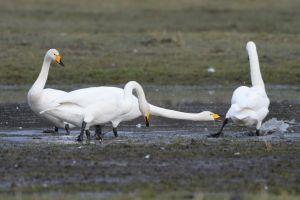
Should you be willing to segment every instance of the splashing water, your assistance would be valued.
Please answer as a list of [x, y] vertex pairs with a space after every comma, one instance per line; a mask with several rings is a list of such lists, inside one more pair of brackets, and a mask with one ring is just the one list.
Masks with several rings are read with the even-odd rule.
[[263, 123], [263, 124], [260, 130], [264, 134], [268, 134], [276, 132], [283, 133], [287, 132], [289, 127], [290, 127], [288, 123], [285, 123], [285, 122], [281, 120], [277, 120], [277, 118], [273, 118]]

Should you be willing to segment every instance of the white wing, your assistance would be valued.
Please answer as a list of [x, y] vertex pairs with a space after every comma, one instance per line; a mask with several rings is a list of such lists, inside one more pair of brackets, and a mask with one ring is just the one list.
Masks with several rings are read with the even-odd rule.
[[89, 87], [91, 88], [86, 88], [72, 91], [66, 94], [61, 96], [60, 98], [56, 99], [52, 102], [52, 106], [56, 106], [59, 104], [66, 104], [64, 103], [71, 104], [75, 104], [81, 107], [85, 107], [89, 105], [93, 104], [97, 102], [108, 101], [113, 98], [122, 98], [124, 93], [124, 90], [120, 88], [112, 87]]

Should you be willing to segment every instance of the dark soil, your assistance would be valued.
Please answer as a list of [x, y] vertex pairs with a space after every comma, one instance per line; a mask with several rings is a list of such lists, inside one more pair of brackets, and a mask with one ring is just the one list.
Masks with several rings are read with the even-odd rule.
[[[299, 105], [291, 105], [287, 102], [271, 104], [271, 112], [267, 119], [275, 117], [289, 121], [296, 119], [288, 133], [271, 136], [255, 137], [248, 136], [250, 129], [230, 124], [225, 130], [225, 136], [218, 139], [207, 138], [208, 134], [216, 132], [222, 122], [187, 122], [176, 120], [168, 120], [156, 117], [151, 118], [152, 126], [137, 128], [136, 123], [142, 123], [142, 119], [138, 119], [132, 122], [123, 123], [119, 128], [119, 138], [114, 138], [108, 125], [105, 129], [106, 134], [102, 143], [95, 141], [80, 143], [74, 142], [78, 130], [73, 130], [72, 136], [64, 136], [62, 130], [59, 136], [41, 133], [42, 129], [51, 127], [34, 115], [25, 104], [6, 104], [0, 106], [1, 127], [0, 138], [0, 190], [5, 193], [18, 191], [23, 193], [42, 192], [70, 192], [74, 191], [127, 193], [148, 190], [157, 192], [162, 191], [168, 192], [180, 190], [192, 192], [198, 191], [213, 192], [254, 192], [267, 191], [273, 194], [278, 194], [283, 191], [293, 194], [300, 194], [300, 177], [299, 173], [300, 159], [299, 155], [300, 148]], [[187, 104], [185, 105], [177, 105], [176, 108], [185, 111], [191, 111], [204, 109], [213, 110], [218, 113], [225, 113], [227, 106], [214, 104]], [[58, 137], [62, 140], [69, 139], [72, 143], [43, 142], [57, 140]], [[17, 138], [11, 141], [7, 138]], [[22, 140], [28, 137], [32, 140]]]

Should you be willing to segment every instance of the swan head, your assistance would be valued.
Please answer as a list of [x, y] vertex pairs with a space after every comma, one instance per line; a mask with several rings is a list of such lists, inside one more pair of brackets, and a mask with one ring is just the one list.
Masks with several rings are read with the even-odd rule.
[[212, 121], [216, 119], [220, 118], [220, 115], [217, 114], [209, 111], [204, 111], [200, 113], [199, 114], [199, 120], [202, 121]]
[[144, 115], [144, 120], [147, 128], [148, 127], [149, 127], [150, 116], [150, 112], [149, 111]]
[[50, 58], [51, 60], [56, 62], [62, 66], [64, 66], [63, 62], [62, 61], [61, 57], [58, 51], [59, 50], [53, 49], [51, 49], [47, 51], [46, 56]]
[[150, 107], [147, 101], [143, 102], [141, 102], [139, 106], [140, 107], [140, 111], [141, 111], [144, 117], [144, 121], [147, 127], [149, 127], [150, 115]]
[[247, 51], [251, 51], [255, 50], [256, 52], [256, 46], [254, 42], [253, 41], [249, 41], [248, 43], [247, 41], [246, 47]]

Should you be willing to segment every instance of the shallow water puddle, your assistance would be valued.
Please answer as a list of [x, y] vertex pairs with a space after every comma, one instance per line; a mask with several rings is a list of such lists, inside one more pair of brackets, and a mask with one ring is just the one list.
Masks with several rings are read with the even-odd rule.
[[102, 142], [94, 140], [93, 138], [88, 142], [84, 136], [84, 141], [80, 143], [76, 141], [77, 132], [70, 135], [55, 135], [42, 133], [42, 130], [19, 130], [15, 131], [0, 131], [0, 141], [7, 142], [34, 143], [63, 144], [99, 144], [106, 145], [120, 143], [131, 143], [152, 144], [154, 143], [167, 144], [195, 140], [205, 140], [210, 141], [227, 140], [227, 139], [239, 141], [270, 141], [295, 140], [300, 140], [300, 133], [285, 133], [277, 132], [267, 135], [258, 137], [256, 136], [249, 136], [247, 132], [240, 132], [226, 131], [224, 136], [219, 138], [208, 138], [209, 132], [200, 133], [196, 131], [182, 130], [173, 130], [163, 131], [155, 130], [144, 132], [127, 131], [123, 131], [119, 132], [119, 137], [115, 138], [110, 132], [104, 135]]
[[43, 142], [48, 143], [69, 144], [73, 144], [76, 143], [75, 140], [75, 136], [69, 135], [61, 135], [57, 136], [49, 134], [42, 133], [42, 131], [40, 130], [18, 130], [16, 131], [1, 131], [0, 134], [0, 141], [16, 142], [29, 143], [39, 143]]

